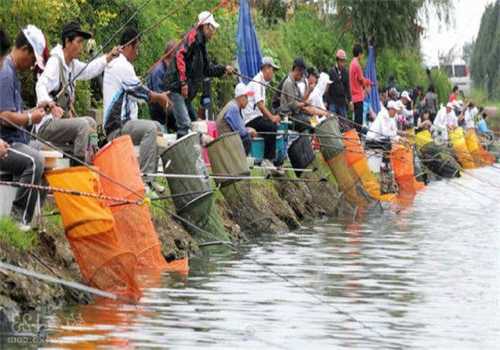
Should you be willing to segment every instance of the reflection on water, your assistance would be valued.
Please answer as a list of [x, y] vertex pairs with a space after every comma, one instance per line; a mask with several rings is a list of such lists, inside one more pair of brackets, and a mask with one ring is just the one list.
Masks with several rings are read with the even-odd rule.
[[[318, 223], [298, 231], [279, 236], [265, 236], [257, 242], [246, 244], [240, 254], [222, 251], [200, 259], [193, 259], [189, 277], [165, 276], [150, 282], [140, 305], [128, 306], [102, 302], [63, 310], [49, 318], [50, 341], [45, 348], [87, 349], [104, 348], [210, 348], [224, 349], [247, 348], [307, 349], [314, 348], [496, 348], [500, 333], [500, 317], [498, 301], [500, 290], [499, 234], [500, 192], [497, 169], [476, 170], [473, 177], [467, 175], [451, 182], [434, 182], [416, 197], [381, 210], [375, 209], [358, 217], [357, 221], [339, 220]], [[267, 265], [282, 277], [258, 265]]]

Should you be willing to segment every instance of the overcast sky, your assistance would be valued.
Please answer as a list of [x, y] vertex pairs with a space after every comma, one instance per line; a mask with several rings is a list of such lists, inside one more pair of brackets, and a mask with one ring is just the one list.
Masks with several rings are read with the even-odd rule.
[[422, 51], [425, 63], [428, 65], [438, 65], [438, 51], [446, 52], [455, 46], [461, 58], [462, 48], [464, 43], [476, 37], [480, 26], [481, 17], [486, 6], [495, 0], [453, 0], [455, 7], [453, 14], [454, 19], [448, 28], [444, 23], [440, 26], [436, 15], [429, 19], [429, 23], [424, 23], [426, 30], [421, 40], [422, 44]]

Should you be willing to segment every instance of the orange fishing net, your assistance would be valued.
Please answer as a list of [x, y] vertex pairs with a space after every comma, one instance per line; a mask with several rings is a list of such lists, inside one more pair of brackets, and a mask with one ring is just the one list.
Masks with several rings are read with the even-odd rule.
[[[110, 207], [114, 217], [119, 235], [120, 244], [133, 252], [137, 256], [139, 267], [143, 269], [170, 269], [163, 256], [160, 241], [153, 225], [149, 209], [146, 205], [127, 204], [129, 205], [114, 205]], [[131, 199], [144, 199], [144, 184], [141, 177], [138, 161], [135, 156], [132, 142], [130, 136], [126, 135], [116, 139], [99, 151], [95, 158], [94, 163], [99, 166], [102, 172], [115, 181], [110, 180], [103, 177], [102, 181], [105, 194], [114, 197], [123, 197]]]
[[425, 188], [424, 184], [416, 180], [414, 172], [413, 153], [412, 146], [396, 144], [392, 146], [391, 155], [391, 164], [394, 174], [395, 179], [398, 184], [400, 194], [405, 193], [414, 193], [419, 190]]
[[352, 168], [354, 172], [361, 181], [365, 190], [371, 197], [381, 201], [392, 201], [396, 195], [392, 194], [381, 194], [380, 185], [379, 181], [369, 168], [368, 160], [365, 154], [357, 132], [354, 128], [344, 133], [344, 141], [347, 165]]
[[474, 160], [477, 165], [484, 166], [493, 164], [495, 161], [495, 157], [489, 152], [483, 148], [476, 133], [475, 129], [469, 128], [465, 134], [465, 138], [468, 149]]
[[449, 132], [449, 138], [456, 156], [459, 162], [464, 169], [472, 169], [478, 167], [474, 161], [473, 157], [469, 151], [467, 146], [463, 130], [462, 128], [457, 128], [454, 130]]
[[[97, 288], [133, 298], [135, 300], [139, 298], [140, 294], [135, 277], [137, 260], [134, 253], [122, 246], [119, 241], [117, 232], [114, 226], [114, 220], [110, 210], [106, 207], [105, 203], [95, 198], [81, 196], [56, 192], [54, 195], [57, 205], [60, 210], [67, 237], [83, 277], [89, 284]], [[99, 194], [102, 192], [98, 176], [87, 167], [76, 167], [52, 171], [46, 174], [47, 180], [51, 186], [66, 189]]]

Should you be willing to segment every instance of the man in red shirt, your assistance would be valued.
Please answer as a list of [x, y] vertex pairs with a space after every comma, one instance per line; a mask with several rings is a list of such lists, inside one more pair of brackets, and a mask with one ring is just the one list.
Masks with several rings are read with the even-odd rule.
[[365, 78], [359, 61], [360, 61], [363, 55], [363, 50], [360, 44], [355, 44], [353, 48], [353, 58], [350, 64], [349, 73], [349, 77], [351, 96], [352, 101], [354, 109], [354, 118], [355, 126], [359, 134], [362, 130], [363, 118], [363, 103], [365, 96], [365, 89], [371, 85], [371, 81]]

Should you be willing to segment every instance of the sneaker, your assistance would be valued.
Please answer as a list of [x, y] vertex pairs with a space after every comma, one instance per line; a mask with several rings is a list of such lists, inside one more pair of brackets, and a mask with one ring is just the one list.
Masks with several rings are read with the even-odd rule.
[[284, 175], [284, 172], [282, 168], [280, 167], [276, 167], [270, 160], [266, 159], [264, 159], [261, 164], [261, 167], [264, 168], [265, 172], [272, 175], [277, 175], [279, 176]]
[[24, 224], [18, 221], [16, 227], [17, 225], [18, 230], [24, 233], [28, 232], [32, 230], [32, 227], [29, 225]]

